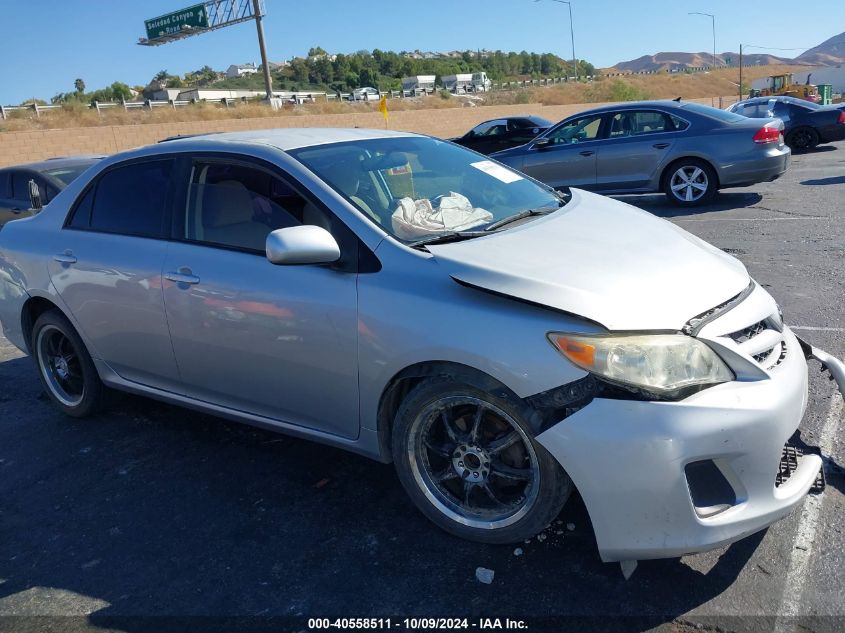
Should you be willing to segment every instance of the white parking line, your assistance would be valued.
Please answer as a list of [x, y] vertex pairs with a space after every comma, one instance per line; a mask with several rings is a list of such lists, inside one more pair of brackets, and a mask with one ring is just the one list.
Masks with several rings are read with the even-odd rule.
[[[822, 506], [822, 496], [810, 495], [805, 500], [786, 576], [780, 611], [774, 629], [776, 633], [793, 633], [796, 629], [792, 618], [798, 616], [802, 595], [810, 565], [813, 543], [815, 539], [817, 525]], [[827, 417], [822, 428], [819, 444], [823, 457], [830, 455], [833, 448], [833, 440], [837, 430], [837, 423], [841, 419], [843, 410], [843, 399], [837, 391], [832, 398]]]
[[790, 329], [796, 330], [815, 331], [843, 332], [845, 332], [845, 328], [841, 327], [825, 327], [809, 326], [793, 325], [789, 325]]

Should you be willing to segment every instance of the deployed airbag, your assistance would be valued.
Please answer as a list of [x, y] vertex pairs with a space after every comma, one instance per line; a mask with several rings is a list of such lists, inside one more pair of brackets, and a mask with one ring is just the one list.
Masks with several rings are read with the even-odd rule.
[[429, 198], [414, 200], [408, 197], [400, 199], [398, 206], [392, 215], [392, 226], [395, 234], [402, 239], [413, 240], [444, 232], [464, 230], [492, 222], [494, 218], [490, 212], [481, 208], [474, 208], [468, 198], [456, 192], [452, 192], [447, 196], [440, 197], [436, 209]]

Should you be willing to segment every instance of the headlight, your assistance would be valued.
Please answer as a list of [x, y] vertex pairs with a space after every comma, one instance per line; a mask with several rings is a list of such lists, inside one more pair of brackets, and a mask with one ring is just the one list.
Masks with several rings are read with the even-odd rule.
[[614, 382], [635, 387], [664, 396], [677, 397], [691, 390], [734, 380], [734, 374], [711, 348], [699, 340], [689, 336], [677, 334], [635, 335], [592, 335], [557, 333], [549, 333], [548, 338], [563, 355], [578, 366], [598, 376]]

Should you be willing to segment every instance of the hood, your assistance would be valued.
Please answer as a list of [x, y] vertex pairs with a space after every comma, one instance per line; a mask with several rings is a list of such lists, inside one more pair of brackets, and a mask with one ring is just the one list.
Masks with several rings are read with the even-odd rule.
[[749, 285], [749, 275], [741, 262], [669, 222], [615, 200], [573, 188], [571, 201], [559, 211], [491, 235], [455, 243], [429, 246], [428, 250], [451, 277], [462, 283], [581, 316], [596, 322], [611, 330], [680, 330], [687, 321], [741, 293]]

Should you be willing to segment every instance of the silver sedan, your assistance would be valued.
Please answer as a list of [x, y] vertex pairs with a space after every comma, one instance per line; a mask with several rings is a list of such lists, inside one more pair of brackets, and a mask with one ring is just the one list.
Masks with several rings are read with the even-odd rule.
[[395, 465], [400, 480], [421, 512], [452, 534], [489, 543], [519, 542], [548, 526], [576, 488], [588, 508], [601, 556], [631, 572], [635, 560], [707, 550], [764, 528], [800, 504], [822, 466], [819, 456], [807, 454], [779, 469], [785, 444], [800, 424], [807, 398], [807, 357], [820, 359], [845, 389], [845, 364], [802, 342], [782, 323], [776, 303], [739, 261], [662, 220], [617, 201], [576, 189], [559, 192], [446, 140], [388, 131], [301, 129], [225, 134], [174, 140], [108, 158], [69, 185], [37, 216], [8, 223], [0, 234], [0, 318], [6, 338], [33, 357], [46, 394], [68, 416], [87, 417], [102, 407], [108, 389], [127, 391], [345, 448]]
[[619, 103], [583, 112], [562, 121], [528, 144], [493, 154], [494, 158], [554, 187], [574, 186], [606, 194], [650, 193], [665, 192], [670, 201], [682, 206], [693, 206], [707, 202], [722, 188], [744, 186], [776, 179], [788, 168], [791, 150], [784, 144], [782, 120], [776, 119], [756, 120], [695, 103], [670, 101]]

